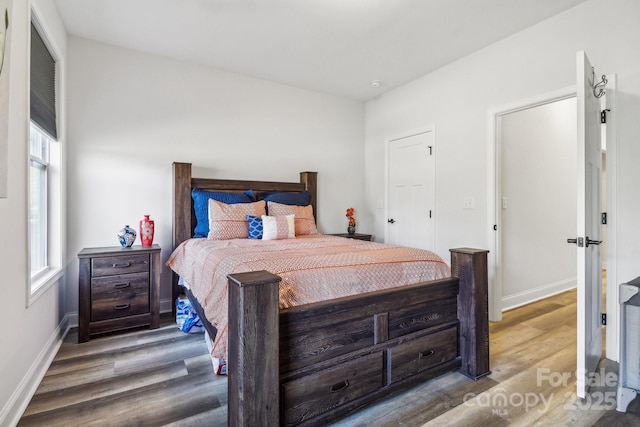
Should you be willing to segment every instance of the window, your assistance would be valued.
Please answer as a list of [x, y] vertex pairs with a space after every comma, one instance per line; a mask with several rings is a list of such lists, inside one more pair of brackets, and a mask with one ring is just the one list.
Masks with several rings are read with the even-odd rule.
[[55, 51], [43, 36], [47, 33], [39, 25], [34, 12], [31, 28], [30, 63], [30, 109], [29, 152], [28, 228], [29, 262], [30, 284], [27, 296], [29, 305], [62, 276], [63, 232], [62, 197], [61, 144], [59, 140], [57, 107], [59, 101], [56, 97], [57, 73], [61, 68], [51, 53]]
[[47, 174], [48, 170], [50, 138], [35, 125], [32, 121], [30, 128], [29, 171], [30, 188], [29, 195], [30, 262], [31, 278], [36, 278], [46, 272], [48, 267], [47, 242], [47, 224], [48, 212], [47, 208], [48, 190], [48, 183]]

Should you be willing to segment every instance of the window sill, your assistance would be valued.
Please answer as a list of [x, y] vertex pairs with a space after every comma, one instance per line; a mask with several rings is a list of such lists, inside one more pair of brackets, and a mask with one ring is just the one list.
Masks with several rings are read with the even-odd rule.
[[34, 279], [31, 279], [30, 288], [28, 295], [27, 307], [31, 306], [32, 304], [62, 277], [62, 269], [51, 269], [45, 272]]

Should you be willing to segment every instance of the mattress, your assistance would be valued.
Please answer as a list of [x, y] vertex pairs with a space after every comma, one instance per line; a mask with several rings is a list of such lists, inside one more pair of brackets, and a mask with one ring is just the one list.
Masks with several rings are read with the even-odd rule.
[[206, 318], [217, 330], [211, 353], [213, 357], [226, 359], [227, 353], [228, 283], [227, 274], [251, 271], [265, 270], [282, 277], [279, 289], [280, 309], [331, 299], [443, 278], [451, 276], [449, 266], [435, 253], [424, 250], [326, 235], [299, 235], [295, 239], [273, 240], [266, 241], [253, 239], [209, 240], [202, 238], [189, 239], [177, 247], [166, 264], [188, 283], [193, 297], [201, 307]]

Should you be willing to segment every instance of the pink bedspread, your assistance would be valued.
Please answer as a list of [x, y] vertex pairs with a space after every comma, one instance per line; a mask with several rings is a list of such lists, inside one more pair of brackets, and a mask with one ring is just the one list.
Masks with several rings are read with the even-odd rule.
[[440, 257], [429, 251], [324, 235], [307, 235], [293, 239], [268, 241], [245, 239], [218, 241], [199, 238], [185, 241], [170, 256], [167, 265], [184, 279], [203, 308], [208, 319], [218, 330], [212, 352], [213, 356], [226, 359], [227, 349], [227, 319], [228, 315], [227, 274], [250, 271], [265, 270], [281, 277], [280, 290], [280, 308], [284, 308], [351, 295], [442, 278], [450, 277], [450, 270]]

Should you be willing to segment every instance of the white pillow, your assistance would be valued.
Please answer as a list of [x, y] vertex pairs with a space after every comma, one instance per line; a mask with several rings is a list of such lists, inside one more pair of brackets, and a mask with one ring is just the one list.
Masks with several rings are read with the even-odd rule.
[[263, 223], [263, 233], [262, 240], [274, 240], [295, 238], [295, 215], [291, 214], [292, 215], [280, 216], [271, 216], [263, 215], [261, 216]]

